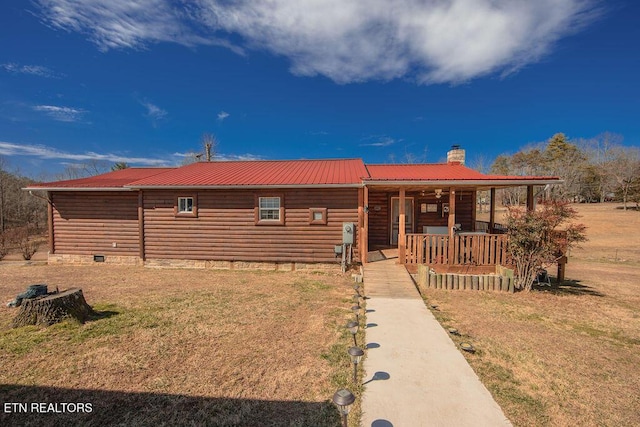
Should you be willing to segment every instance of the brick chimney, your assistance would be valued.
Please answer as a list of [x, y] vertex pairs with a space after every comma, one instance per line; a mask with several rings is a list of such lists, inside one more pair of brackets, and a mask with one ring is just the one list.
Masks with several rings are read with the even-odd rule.
[[464, 165], [465, 163], [465, 150], [460, 147], [460, 145], [452, 145], [451, 150], [447, 152], [447, 163], [458, 163]]

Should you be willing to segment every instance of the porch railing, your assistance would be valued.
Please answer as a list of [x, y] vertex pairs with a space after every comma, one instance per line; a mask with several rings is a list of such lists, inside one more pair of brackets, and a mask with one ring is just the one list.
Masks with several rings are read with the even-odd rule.
[[434, 234], [406, 234], [406, 264], [436, 264], [486, 266], [502, 264], [507, 264], [507, 249], [508, 237], [503, 234], [488, 234], [454, 235], [453, 240], [453, 245], [449, 245], [449, 236]]
[[507, 227], [500, 223], [494, 223], [492, 231], [490, 228], [490, 223], [486, 221], [475, 220], [475, 230], [480, 231], [496, 234], [505, 234], [507, 231]]

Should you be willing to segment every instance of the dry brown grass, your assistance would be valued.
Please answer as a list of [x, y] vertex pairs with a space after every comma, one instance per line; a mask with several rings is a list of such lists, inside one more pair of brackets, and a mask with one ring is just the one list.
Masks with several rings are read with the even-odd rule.
[[[479, 350], [475, 355], [465, 355], [515, 426], [623, 426], [640, 425], [640, 268], [637, 263], [640, 259], [640, 212], [622, 212], [612, 204], [575, 206], [582, 215], [581, 221], [588, 225], [589, 242], [573, 252], [567, 267], [567, 281], [562, 285], [529, 293], [506, 294], [489, 292], [451, 291], [428, 289], [426, 295], [430, 303], [438, 305], [440, 311], [434, 312], [444, 325], [455, 327], [461, 331], [465, 340], [471, 340]], [[618, 249], [618, 262], [612, 262]]]
[[101, 265], [82, 267], [38, 266], [4, 266], [0, 267], [2, 300], [9, 300], [29, 284], [46, 283], [52, 288], [81, 287], [88, 303], [101, 313], [100, 318], [82, 325], [67, 322], [44, 329], [32, 328], [7, 329], [16, 309], [0, 308], [0, 393], [2, 402], [93, 402], [93, 412], [87, 416], [67, 415], [0, 414], [0, 424], [41, 424], [121, 425], [336, 425], [336, 411], [328, 401], [339, 383], [346, 382], [350, 371], [346, 350], [350, 339], [342, 327], [350, 316], [351, 281], [343, 276], [322, 274], [150, 269]]
[[573, 251], [571, 256], [577, 258], [588, 260], [609, 261], [631, 263], [640, 263], [640, 212], [633, 210], [623, 211], [620, 205], [615, 203], [606, 203], [602, 204], [586, 204], [574, 205], [583, 216], [583, 220], [589, 227], [587, 231], [589, 241], [581, 245], [583, 247]]

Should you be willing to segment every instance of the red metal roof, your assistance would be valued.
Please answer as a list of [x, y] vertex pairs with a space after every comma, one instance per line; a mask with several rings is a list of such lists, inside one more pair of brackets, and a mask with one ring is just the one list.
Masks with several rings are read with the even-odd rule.
[[533, 177], [486, 175], [457, 163], [441, 164], [370, 164], [365, 166], [361, 159], [253, 161], [232, 161], [200, 162], [176, 168], [130, 168], [86, 178], [30, 185], [27, 189], [65, 190], [115, 189], [120, 188], [126, 189], [168, 187], [242, 187], [253, 186], [257, 187], [300, 186], [358, 186], [368, 183], [384, 182], [391, 184], [396, 183], [440, 181], [457, 182], [463, 181], [485, 185], [489, 183], [503, 185], [539, 182], [543, 184], [560, 181], [555, 177]]
[[441, 163], [437, 164], [367, 164], [369, 178], [364, 181], [476, 181], [499, 180], [509, 181], [526, 180], [543, 180], [558, 179], [554, 177], [509, 176], [495, 175], [486, 175], [465, 166], [459, 163]]
[[294, 186], [317, 185], [361, 185], [364, 177], [369, 176], [361, 159], [338, 159], [336, 160], [299, 160], [277, 161], [236, 161], [202, 162], [195, 163], [161, 174], [145, 178], [129, 183], [128, 187], [139, 188], [172, 186], [181, 187], [234, 186]]
[[128, 168], [95, 176], [69, 180], [64, 180], [46, 183], [32, 184], [27, 189], [48, 189], [52, 188], [61, 189], [85, 189], [118, 188], [123, 187], [131, 182], [173, 170], [174, 168]]

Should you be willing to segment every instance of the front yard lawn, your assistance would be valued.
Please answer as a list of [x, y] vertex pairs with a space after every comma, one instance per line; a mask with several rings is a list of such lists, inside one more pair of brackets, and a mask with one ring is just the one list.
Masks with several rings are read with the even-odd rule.
[[[0, 310], [0, 396], [4, 411], [0, 413], [1, 425], [313, 425], [339, 425], [339, 415], [330, 400], [337, 387], [349, 385], [350, 362], [346, 352], [352, 337], [342, 327], [350, 319], [351, 281], [344, 276], [327, 274], [165, 269], [100, 265], [92, 266], [0, 266], [1, 297], [5, 303], [31, 284], [47, 282], [49, 289], [81, 287], [88, 303], [99, 312], [99, 318], [81, 325], [67, 321], [47, 328], [27, 327], [9, 330], [9, 325], [17, 310], [3, 306]], [[58, 403], [57, 407], [37, 407], [49, 413], [37, 413], [33, 403]], [[61, 408], [60, 403], [90, 403], [91, 411], [77, 405]], [[30, 405], [25, 413], [18, 404], [6, 408], [6, 403], [25, 403]], [[335, 357], [337, 348], [344, 348], [344, 357]]]

